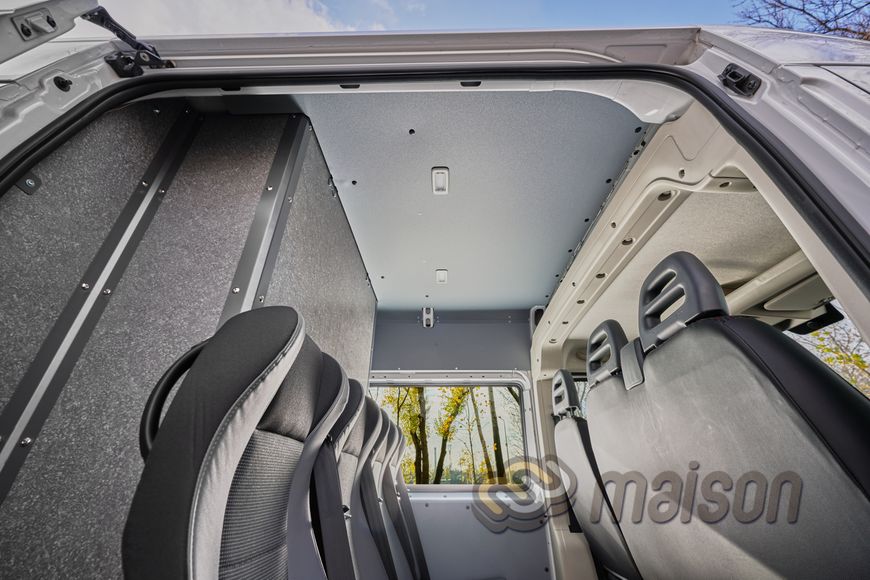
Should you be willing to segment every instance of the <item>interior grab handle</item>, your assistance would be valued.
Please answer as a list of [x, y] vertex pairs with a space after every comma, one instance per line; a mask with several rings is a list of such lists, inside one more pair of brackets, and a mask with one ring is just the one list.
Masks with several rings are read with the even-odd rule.
[[190, 368], [207, 342], [207, 340], [197, 344], [178, 358], [160, 378], [154, 387], [145, 405], [140, 424], [139, 440], [140, 452], [143, 460], [147, 460], [155, 438], [159, 429], [162, 410], [170, 392], [177, 382]]

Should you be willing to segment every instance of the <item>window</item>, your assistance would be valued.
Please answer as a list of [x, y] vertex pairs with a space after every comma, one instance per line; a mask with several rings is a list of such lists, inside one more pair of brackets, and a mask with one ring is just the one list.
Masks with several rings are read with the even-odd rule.
[[[814, 332], [802, 335], [789, 333], [789, 335], [815, 355], [867, 397], [870, 398], [870, 347], [863, 339], [859, 331], [848, 318], [844, 319]], [[834, 301], [833, 305], [840, 311], [839, 305]]]
[[521, 468], [525, 448], [524, 444], [521, 388], [514, 386], [373, 386], [370, 391], [375, 400], [385, 409], [401, 428], [408, 442], [400, 465], [406, 484], [463, 484], [504, 483], [514, 481]]

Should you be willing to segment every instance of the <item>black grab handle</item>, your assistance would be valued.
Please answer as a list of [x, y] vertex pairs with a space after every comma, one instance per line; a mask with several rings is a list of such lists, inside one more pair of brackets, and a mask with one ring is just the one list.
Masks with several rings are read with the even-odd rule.
[[162, 410], [170, 392], [177, 382], [190, 368], [208, 341], [206, 340], [194, 346], [175, 361], [160, 378], [153, 389], [146, 403], [141, 420], [139, 437], [140, 453], [143, 460], [147, 460], [159, 427]]

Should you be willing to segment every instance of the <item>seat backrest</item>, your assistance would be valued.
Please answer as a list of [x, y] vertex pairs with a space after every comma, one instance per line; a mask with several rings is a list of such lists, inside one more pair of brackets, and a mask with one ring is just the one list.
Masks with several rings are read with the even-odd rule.
[[[341, 472], [339, 470], [339, 461], [363, 410], [365, 394], [362, 385], [356, 381], [349, 381], [349, 396], [347, 405], [320, 450], [314, 468], [313, 480], [315, 492], [312, 496], [312, 522], [323, 562], [329, 578], [346, 578], [350, 580], [355, 577], [355, 569], [349, 535], [346, 522], [349, 511], [349, 496], [352, 483], [352, 474], [343, 482], [347, 488], [347, 494], [343, 493]], [[352, 459], [347, 462], [353, 464]]]
[[[353, 483], [350, 510], [352, 516], [350, 520], [352, 546], [357, 570], [357, 578], [364, 580], [382, 580], [390, 577], [381, 557], [381, 552], [375, 540], [376, 531], [371, 528], [373, 508], [379, 513], [376, 491], [374, 485], [371, 464], [372, 455], [377, 452], [377, 446], [382, 440], [381, 435], [383, 431], [383, 416], [376, 402], [370, 397], [366, 397], [363, 415], [364, 424], [363, 441]], [[380, 533], [383, 533], [383, 526], [381, 521]], [[377, 520], [374, 525], [377, 529]]]
[[[557, 422], [555, 426], [555, 442], [557, 457], [569, 479], [565, 486], [570, 495], [569, 502], [597, 562], [609, 571], [625, 578], [639, 578], [638, 574], [619, 527], [612, 517], [610, 506], [602, 490], [600, 476], [593, 449], [594, 445], [590, 440], [585, 401], [569, 372], [562, 370], [557, 373], [552, 381], [553, 413]], [[587, 390], [613, 382], [620, 383], [619, 351], [626, 342], [624, 333], [616, 321], [607, 321], [594, 330], [587, 345]], [[574, 486], [569, 480], [574, 477]]]
[[[643, 379], [628, 391], [616, 384], [593, 389], [589, 397], [590, 433], [603, 479], [618, 481], [610, 496], [617, 515], [625, 502], [620, 526], [643, 577], [702, 577], [727, 573], [739, 577], [854, 577], [867, 575], [866, 539], [870, 533], [867, 444], [870, 439], [870, 403], [827, 366], [781, 332], [755, 319], [729, 316], [723, 293], [712, 274], [692, 255], [680, 251], [662, 261], [642, 284], [639, 313], [640, 347], [622, 351], [635, 357]], [[628, 481], [634, 481], [640, 491], [661, 492], [638, 502], [629, 500]]]
[[408, 491], [401, 468], [401, 462], [407, 443], [404, 434], [400, 433], [400, 445], [394, 459], [395, 481], [396, 490], [409, 541], [413, 555], [412, 559], [415, 565], [416, 578], [420, 580], [429, 580], [430, 576], [422, 542]]
[[412, 572], [413, 560], [406, 528], [399, 504], [395, 483], [395, 474], [393, 464], [395, 456], [400, 444], [400, 433], [397, 425], [390, 420], [385, 410], [390, 428], [379, 481], [380, 485], [381, 512], [384, 519], [391, 554], [398, 578], [403, 579], [410, 579], [414, 577]]
[[310, 475], [318, 449], [347, 402], [348, 385], [340, 366], [305, 336], [303, 320], [292, 308], [266, 307], [243, 313], [227, 321], [201, 351], [181, 385], [157, 433], [130, 508], [123, 539], [124, 574], [128, 578], [218, 578], [251, 577], [268, 578], [325, 577], [309, 519], [308, 498]]
[[[353, 525], [357, 520], [365, 521], [361, 506], [353, 501], [355, 483], [358, 482], [358, 472], [361, 466], [360, 458], [368, 452], [365, 447], [367, 430], [372, 428], [370, 414], [366, 412], [369, 405], [369, 399], [364, 392], [364, 387], [356, 380], [350, 378], [349, 382], [352, 392], [356, 391], [363, 394], [360, 404], [360, 412], [352, 425], [340, 447], [337, 469], [338, 473], [338, 480], [341, 491], [341, 502], [343, 507], [345, 528], [349, 542], [355, 570], [359, 568], [357, 561], [357, 550], [362, 548], [354, 545], [353, 530]], [[360, 577], [359, 573], [355, 571], [355, 577]]]
[[[397, 427], [395, 441], [387, 459], [382, 480], [382, 495], [386, 512], [398, 541], [398, 545], [392, 545], [392, 551], [395, 556], [398, 552], [402, 556], [410, 574], [419, 579], [420, 575], [414, 552], [407, 522], [407, 518], [403, 512], [397, 482], [397, 478], [402, 477], [399, 467], [401, 454], [403, 450], [404, 437]], [[397, 573], [401, 564], [397, 563]]]

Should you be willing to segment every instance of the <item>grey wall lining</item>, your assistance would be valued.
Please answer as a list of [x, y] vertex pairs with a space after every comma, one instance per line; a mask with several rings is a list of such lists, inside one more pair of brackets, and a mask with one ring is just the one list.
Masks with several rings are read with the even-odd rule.
[[161, 113], [155, 113], [152, 105], [141, 103], [105, 115], [97, 122], [91, 124], [35, 167], [32, 171], [43, 180], [38, 191], [29, 196], [14, 187], [0, 198], [0, 278], [4, 290], [0, 294], [0, 408], [5, 406], [48, 333], [155, 153], [180, 107], [163, 104]]
[[305, 318], [307, 332], [318, 344], [323, 351], [332, 355], [344, 368], [348, 376], [367, 384], [371, 355], [373, 324], [376, 305], [375, 295], [368, 281], [365, 267], [340, 200], [329, 186], [330, 174], [317, 141], [313, 139], [309, 142], [302, 170], [266, 301], [270, 305], [283, 304], [295, 307]]
[[427, 329], [422, 326], [419, 312], [378, 312], [372, 368], [373, 372], [389, 370], [504, 370], [511, 369], [530, 370], [531, 339], [529, 329], [527, 310], [464, 312], [440, 312], [436, 311], [436, 322], [433, 328]]
[[[138, 423], [144, 403], [155, 381], [172, 361], [194, 343], [213, 334], [284, 123], [284, 118], [268, 117], [244, 118], [220, 117], [207, 119], [105, 311], [7, 499], [0, 508], [0, 577], [97, 577], [120, 576], [120, 538], [129, 503], [143, 464], [138, 452]], [[92, 176], [81, 174], [79, 187], [88, 187]], [[68, 239], [77, 232], [56, 233]]]

